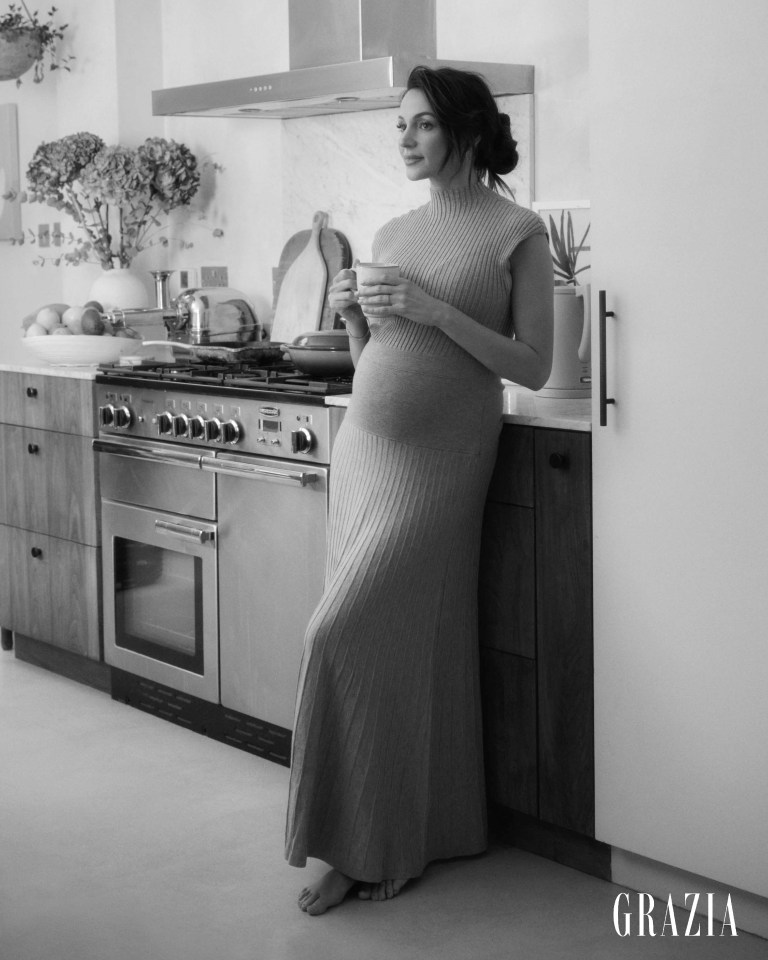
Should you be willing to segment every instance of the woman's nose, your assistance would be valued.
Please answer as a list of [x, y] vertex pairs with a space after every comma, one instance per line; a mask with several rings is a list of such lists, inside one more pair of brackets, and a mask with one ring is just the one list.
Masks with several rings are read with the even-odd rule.
[[402, 146], [412, 145], [414, 143], [414, 139], [411, 128], [406, 128], [402, 130], [399, 139], [399, 144]]

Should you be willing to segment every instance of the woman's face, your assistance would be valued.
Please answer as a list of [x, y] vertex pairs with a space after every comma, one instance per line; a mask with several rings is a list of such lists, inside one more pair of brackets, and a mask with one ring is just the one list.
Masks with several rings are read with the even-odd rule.
[[422, 90], [414, 89], [406, 92], [401, 101], [397, 127], [400, 132], [399, 149], [406, 168], [406, 175], [410, 181], [429, 179], [435, 189], [444, 189], [468, 182], [471, 159], [463, 164], [454, 155], [445, 163], [450, 148], [448, 139], [434, 114], [427, 98]]

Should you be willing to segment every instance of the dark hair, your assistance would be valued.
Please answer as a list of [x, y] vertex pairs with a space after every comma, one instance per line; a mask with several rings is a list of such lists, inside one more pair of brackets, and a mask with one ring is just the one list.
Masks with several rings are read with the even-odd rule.
[[434, 69], [423, 66], [415, 66], [408, 77], [406, 91], [416, 89], [424, 93], [440, 126], [445, 130], [450, 146], [446, 162], [453, 155], [463, 158], [469, 151], [473, 157], [473, 167], [492, 190], [513, 193], [500, 177], [514, 169], [518, 162], [517, 143], [512, 137], [509, 116], [499, 111], [497, 104], [484, 78], [478, 74], [447, 67]]

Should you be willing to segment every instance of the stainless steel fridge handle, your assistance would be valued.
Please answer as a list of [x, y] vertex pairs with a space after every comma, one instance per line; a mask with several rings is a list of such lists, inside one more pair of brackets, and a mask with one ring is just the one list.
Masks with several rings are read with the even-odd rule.
[[606, 291], [600, 289], [599, 294], [599, 423], [601, 427], [607, 425], [607, 406], [616, 403], [615, 398], [607, 398], [606, 338], [606, 317], [615, 317], [615, 312], [606, 310]]
[[95, 452], [158, 463], [189, 467], [197, 469], [200, 465], [200, 454], [162, 447], [131, 445], [97, 438], [92, 441], [92, 448]]
[[185, 540], [190, 540], [202, 544], [206, 542], [214, 540], [215, 536], [213, 531], [190, 527], [186, 525], [163, 520], [155, 520], [155, 529], [158, 533], [176, 537]]
[[231, 460], [226, 460], [203, 456], [200, 465], [205, 470], [249, 479], [279, 482], [297, 483], [302, 487], [317, 481], [318, 477], [315, 472], [303, 470], [286, 470], [254, 464], [245, 461]]

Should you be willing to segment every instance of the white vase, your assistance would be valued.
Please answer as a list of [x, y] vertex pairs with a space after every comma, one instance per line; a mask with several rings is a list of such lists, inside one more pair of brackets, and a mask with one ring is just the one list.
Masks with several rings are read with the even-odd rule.
[[91, 287], [89, 294], [89, 299], [97, 301], [102, 305], [105, 311], [119, 309], [144, 308], [149, 307], [151, 298], [148, 286], [137, 273], [131, 269], [118, 266], [110, 270], [104, 270]]

